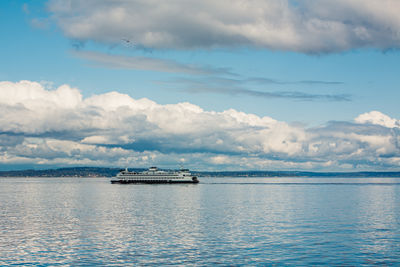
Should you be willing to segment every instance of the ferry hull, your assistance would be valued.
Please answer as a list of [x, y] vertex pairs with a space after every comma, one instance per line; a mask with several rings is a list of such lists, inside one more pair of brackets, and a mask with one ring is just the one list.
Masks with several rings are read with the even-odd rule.
[[111, 180], [111, 183], [114, 184], [196, 184], [200, 182], [196, 179], [197, 180], [193, 180], [189, 181], [190, 180], [182, 181], [166, 180], [162, 181], [162, 180], [157, 181], [151, 180], [140, 180], [142, 181], [134, 180]]

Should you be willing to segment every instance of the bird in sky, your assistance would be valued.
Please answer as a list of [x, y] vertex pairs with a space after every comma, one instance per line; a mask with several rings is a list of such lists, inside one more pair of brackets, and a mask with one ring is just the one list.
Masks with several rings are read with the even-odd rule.
[[131, 47], [129, 46], [134, 46], [134, 43], [130, 40], [126, 38], [122, 38], [121, 40], [123, 41], [124, 46]]

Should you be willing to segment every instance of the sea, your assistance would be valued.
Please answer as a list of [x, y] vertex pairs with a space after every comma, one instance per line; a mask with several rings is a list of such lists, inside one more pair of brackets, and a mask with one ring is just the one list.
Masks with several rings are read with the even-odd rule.
[[268, 178], [200, 177], [200, 184], [129, 184], [125, 185], [111, 184], [109, 178], [0, 178], [0, 266], [241, 266], [389, 266], [400, 265], [400, 178]]

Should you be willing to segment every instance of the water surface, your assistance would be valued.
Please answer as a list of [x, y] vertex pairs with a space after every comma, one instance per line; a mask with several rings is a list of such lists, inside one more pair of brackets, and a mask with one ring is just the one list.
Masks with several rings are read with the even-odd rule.
[[40, 265], [44, 266], [65, 265], [83, 266], [92, 265], [262, 265], [391, 265], [400, 264], [400, 178], [201, 178], [201, 184], [169, 185], [127, 185], [111, 184], [107, 178], [0, 178], [0, 265]]

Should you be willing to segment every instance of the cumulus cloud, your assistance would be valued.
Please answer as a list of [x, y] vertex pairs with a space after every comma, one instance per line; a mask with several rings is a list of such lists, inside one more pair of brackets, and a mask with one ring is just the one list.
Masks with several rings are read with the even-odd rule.
[[340, 170], [344, 168], [363, 169], [397, 169], [400, 165], [400, 132], [399, 121], [376, 111], [362, 114], [356, 118], [354, 122], [332, 122], [317, 128], [308, 128], [290, 125], [267, 116], [262, 117], [230, 109], [222, 112], [208, 111], [190, 103], [182, 103], [162, 105], [148, 99], [134, 99], [125, 94], [114, 92], [83, 98], [79, 90], [68, 85], [63, 85], [54, 90], [47, 89], [39, 83], [30, 81], [12, 82], [0, 82], [0, 164], [32, 164], [134, 166], [144, 167], [152, 165], [175, 167], [184, 159], [186, 166], [201, 169], [216, 169], [220, 166], [229, 169], [311, 169]]
[[400, 126], [400, 121], [396, 119], [390, 117], [378, 111], [373, 111], [359, 115], [355, 120], [356, 122], [361, 123], [368, 123], [372, 124], [379, 125], [389, 128], [399, 128]]
[[169, 49], [206, 49], [218, 47], [235, 47], [244, 46], [309, 53], [318, 53], [337, 52], [366, 47], [382, 49], [398, 48], [400, 44], [400, 18], [398, 14], [400, 2], [395, 0], [339, 0], [335, 1], [321, 0], [292, 1], [286, 0], [256, 0], [246, 1], [236, 0], [204, 1], [184, 0], [162, 1], [150, 0], [116, 1], [106, 0], [51, 0], [48, 5], [52, 16], [67, 36], [74, 39], [84, 41], [89, 40], [111, 44], [121, 43], [123, 39], [143, 47]]

